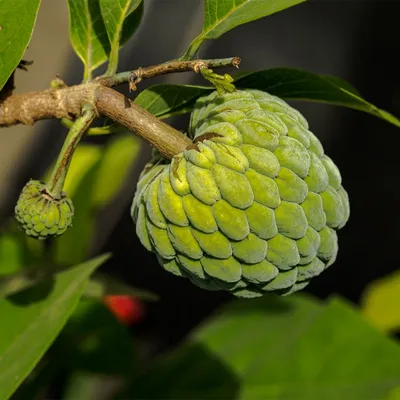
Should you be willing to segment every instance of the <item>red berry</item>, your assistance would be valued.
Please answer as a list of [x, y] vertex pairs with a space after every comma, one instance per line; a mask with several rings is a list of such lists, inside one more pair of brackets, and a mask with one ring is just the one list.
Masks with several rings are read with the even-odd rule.
[[104, 302], [107, 308], [112, 312], [119, 322], [123, 324], [128, 326], [136, 324], [140, 322], [144, 316], [144, 306], [142, 302], [138, 299], [132, 296], [124, 295], [112, 295], [104, 297]]

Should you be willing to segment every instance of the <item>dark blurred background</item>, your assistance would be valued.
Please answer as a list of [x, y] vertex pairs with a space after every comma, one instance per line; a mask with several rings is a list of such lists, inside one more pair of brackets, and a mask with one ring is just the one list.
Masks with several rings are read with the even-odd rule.
[[[210, 41], [201, 48], [200, 56], [205, 58], [241, 56], [241, 70], [256, 70], [282, 66], [301, 68], [317, 73], [335, 75], [349, 81], [370, 102], [400, 117], [400, 71], [399, 1], [323, 0], [307, 2], [272, 16], [237, 28], [216, 41]], [[341, 169], [344, 186], [350, 195], [351, 209], [350, 221], [339, 234], [339, 255], [336, 263], [308, 286], [306, 291], [323, 299], [336, 292], [357, 304], [364, 288], [373, 280], [400, 267], [400, 218], [397, 208], [400, 204], [400, 190], [398, 186], [400, 171], [400, 132], [398, 128], [369, 115], [344, 108], [300, 102], [290, 102], [306, 116], [313, 131], [320, 139], [327, 153]], [[117, 275], [135, 286], [149, 289], [159, 294], [162, 301], [148, 305], [145, 320], [133, 328], [138, 339], [144, 356], [150, 356], [174, 344], [222, 303], [231, 299], [229, 294], [203, 291], [184, 279], [177, 278], [162, 270], [153, 254], [146, 252], [137, 239], [129, 210], [138, 174], [149, 156], [150, 148], [146, 146], [132, 172], [123, 192], [99, 218], [97, 239], [93, 246], [93, 254], [111, 250], [114, 256], [103, 269]], [[145, 15], [140, 29], [122, 51], [120, 71], [149, 65], [179, 57], [202, 26], [202, 2], [198, 0], [145, 0]], [[0, 215], [3, 220], [11, 213], [20, 189], [28, 179], [40, 177], [58, 153], [66, 131], [57, 121], [45, 121], [31, 127], [16, 127], [5, 130], [0, 137]], [[68, 42], [68, 15], [64, 0], [44, 1], [38, 19], [38, 25], [26, 57], [35, 61], [28, 73], [19, 70], [16, 77], [17, 91], [42, 90], [58, 72], [68, 84], [79, 83], [83, 70]], [[139, 91], [154, 83], [202, 83], [194, 73], [168, 76], [140, 83]], [[178, 129], [187, 130], [188, 118], [184, 116], [168, 120]], [[108, 138], [94, 138], [90, 141], [102, 142]], [[124, 92], [131, 97], [137, 94]]]

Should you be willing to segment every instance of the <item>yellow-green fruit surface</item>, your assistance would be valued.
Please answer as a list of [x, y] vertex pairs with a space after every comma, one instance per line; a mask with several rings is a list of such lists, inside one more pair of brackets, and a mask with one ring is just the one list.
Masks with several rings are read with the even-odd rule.
[[62, 193], [59, 198], [52, 197], [47, 192], [45, 184], [35, 180], [31, 180], [26, 184], [21, 193], [15, 209], [15, 216], [22, 230], [29, 236], [41, 240], [61, 235], [71, 226], [73, 216], [74, 212], [74, 208], [71, 200]]
[[172, 162], [156, 158], [146, 166], [140, 177], [132, 207], [132, 214], [141, 243], [149, 250], [155, 252], [162, 267], [172, 273], [189, 279], [201, 288], [212, 290], [227, 290], [240, 297], [255, 297], [273, 291], [283, 294], [289, 294], [305, 287], [312, 278], [318, 275], [335, 261], [338, 250], [337, 230], [344, 226], [349, 216], [349, 203], [347, 194], [341, 184], [341, 175], [333, 161], [326, 155], [320, 142], [310, 130], [305, 118], [281, 99], [258, 90], [242, 90], [220, 96], [215, 92], [198, 100], [191, 116], [190, 132], [193, 142], [184, 152], [174, 157]]

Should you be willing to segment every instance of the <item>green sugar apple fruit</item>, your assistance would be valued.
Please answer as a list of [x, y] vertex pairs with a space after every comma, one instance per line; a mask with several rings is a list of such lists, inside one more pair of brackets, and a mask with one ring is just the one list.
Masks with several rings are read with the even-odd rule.
[[147, 250], [154, 251], [164, 269], [176, 275], [188, 278], [201, 288], [212, 290], [227, 290], [239, 297], [256, 297], [271, 291], [287, 295], [303, 288], [314, 278], [335, 261], [338, 251], [337, 230], [344, 226], [349, 216], [349, 203], [347, 194], [341, 185], [341, 174], [331, 159], [325, 155], [320, 141], [310, 132], [305, 118], [281, 99], [258, 90], [242, 90], [220, 96], [215, 92], [198, 100], [191, 116], [190, 132], [193, 142], [184, 152], [174, 157], [171, 162], [155, 157], [145, 168], [140, 177], [131, 210], [138, 237]]
[[63, 192], [58, 197], [54, 197], [48, 193], [45, 183], [34, 180], [30, 180], [23, 189], [18, 200], [15, 210], [15, 217], [25, 234], [31, 237], [41, 240], [61, 235], [71, 226], [74, 209], [72, 202]]

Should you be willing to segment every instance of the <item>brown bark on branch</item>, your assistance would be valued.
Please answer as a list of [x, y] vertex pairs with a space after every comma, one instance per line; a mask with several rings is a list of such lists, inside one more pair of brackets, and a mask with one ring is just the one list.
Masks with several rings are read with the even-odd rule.
[[54, 118], [60, 119], [64, 117], [70, 118], [79, 115], [83, 104], [92, 102], [95, 98], [96, 85], [90, 84], [73, 86], [56, 90], [51, 89], [38, 92], [34, 92], [10, 96], [0, 103], [0, 127], [5, 127], [21, 123], [31, 125], [38, 120]]
[[151, 114], [134, 103], [126, 97], [112, 89], [105, 87], [101, 87], [98, 91], [97, 104], [96, 102], [97, 109], [100, 113], [112, 119], [140, 136], [150, 143], [168, 158], [171, 158], [185, 150], [185, 148], [193, 142], [189, 138], [180, 132], [156, 118]]
[[135, 104], [131, 100], [114, 90], [98, 84], [89, 83], [55, 90], [48, 90], [20, 95], [12, 95], [0, 104], [0, 127], [10, 126], [21, 123], [26, 124], [32, 124], [37, 120], [53, 118], [61, 119], [65, 117], [69, 118], [79, 116], [82, 105], [86, 103], [92, 104], [98, 113], [106, 116], [129, 129], [149, 142], [168, 158], [180, 153], [191, 143], [190, 139], [177, 130], [161, 121], [145, 110]]
[[184, 150], [192, 142], [189, 138], [172, 127], [162, 122], [121, 94], [109, 87], [129, 81], [131, 89], [136, 89], [136, 84], [143, 79], [169, 73], [191, 71], [198, 72], [203, 68], [218, 68], [231, 66], [238, 67], [241, 60], [237, 57], [223, 59], [183, 61], [176, 60], [162, 64], [120, 73], [110, 77], [99, 77], [88, 83], [69, 87], [65, 87], [18, 95], [10, 95], [0, 101], [0, 128], [22, 123], [30, 125], [34, 124], [37, 120], [55, 118], [60, 119], [64, 118], [73, 119], [81, 114], [82, 105], [90, 103], [98, 113], [107, 116], [115, 122], [129, 129], [149, 142], [167, 157], [171, 158]]

